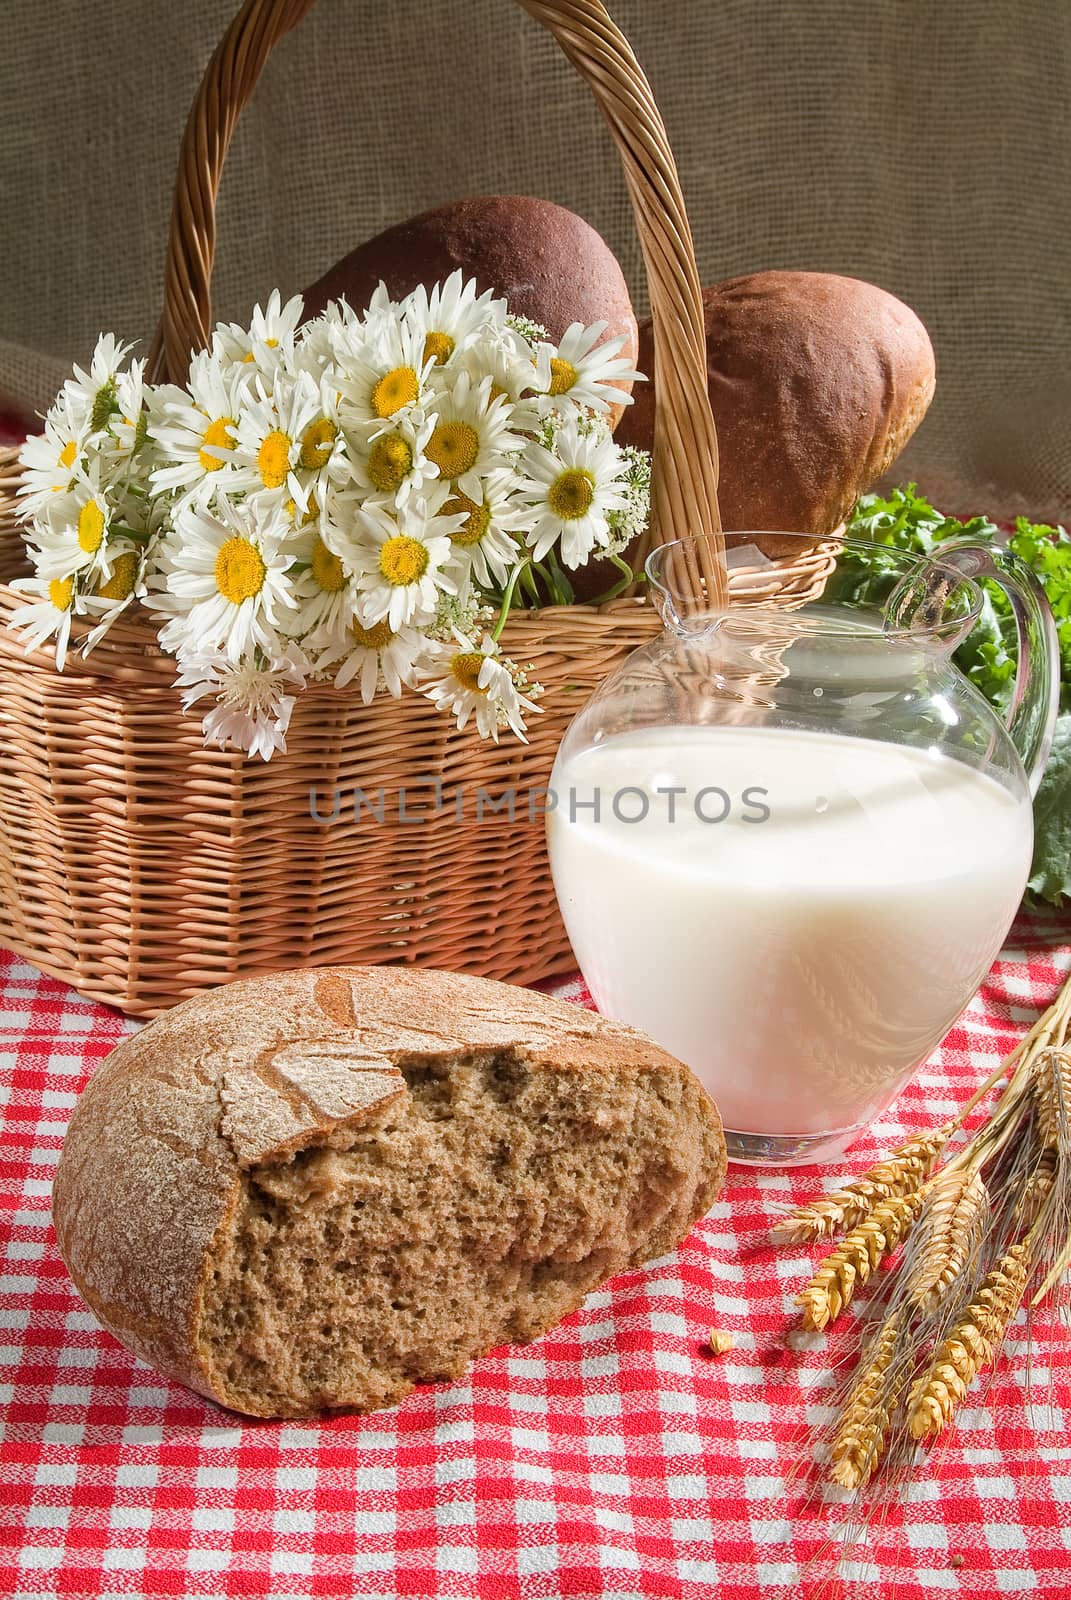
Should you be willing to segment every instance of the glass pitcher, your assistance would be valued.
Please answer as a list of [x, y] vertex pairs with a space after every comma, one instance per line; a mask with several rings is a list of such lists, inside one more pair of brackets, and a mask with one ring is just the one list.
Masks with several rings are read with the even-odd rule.
[[[959, 540], [927, 559], [843, 540], [837, 564], [812, 597], [790, 607], [757, 599], [710, 605], [696, 584], [696, 540], [657, 549], [646, 568], [665, 631], [630, 657], [573, 719], [556, 757], [547, 832], [556, 891], [576, 957], [600, 1011], [643, 1029], [694, 1069], [721, 1108], [731, 1159], [760, 1164], [818, 1161], [839, 1153], [889, 1104], [969, 1001], [1005, 938], [1028, 879], [1033, 839], [1031, 802], [1051, 745], [1060, 685], [1056, 633], [1044, 594], [1032, 573], [1009, 552]], [[1019, 633], [1019, 664], [1006, 725], [951, 659], [983, 610], [978, 579], [995, 579], [1010, 598]]]

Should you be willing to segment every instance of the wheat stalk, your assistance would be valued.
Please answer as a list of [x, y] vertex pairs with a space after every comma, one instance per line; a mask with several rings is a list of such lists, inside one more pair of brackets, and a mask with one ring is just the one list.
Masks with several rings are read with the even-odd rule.
[[932, 1440], [950, 1422], [982, 1367], [992, 1364], [1007, 1327], [1018, 1311], [1025, 1292], [1030, 1266], [1030, 1245], [1027, 1240], [1012, 1246], [986, 1277], [975, 1299], [935, 1352], [928, 1370], [914, 1384], [908, 1405], [907, 1424], [913, 1439]]
[[826, 1328], [851, 1301], [856, 1287], [865, 1284], [878, 1264], [898, 1246], [915, 1222], [922, 1207], [922, 1193], [914, 1192], [885, 1199], [871, 1210], [862, 1223], [851, 1231], [822, 1262], [810, 1281], [796, 1298], [803, 1311], [804, 1325], [817, 1331]]
[[[863, 1490], [883, 1463], [892, 1481], [909, 1471], [919, 1443], [930, 1443], [950, 1425], [980, 1372], [993, 1364], [1032, 1281], [1043, 1280], [1029, 1303], [1035, 1306], [1071, 1264], [1071, 976], [1057, 999], [954, 1117], [931, 1134], [912, 1139], [843, 1188], [795, 1210], [777, 1225], [776, 1237], [791, 1242], [829, 1241], [840, 1231], [847, 1235], [826, 1256], [798, 1297], [806, 1327], [825, 1330], [898, 1245], [907, 1239], [901, 1271], [883, 1275], [885, 1310], [877, 1334], [864, 1340], [830, 1437], [830, 1476], [843, 1489]], [[950, 1157], [948, 1144], [976, 1106], [997, 1091], [988, 1114]]]
[[932, 1133], [911, 1139], [839, 1191], [816, 1199], [793, 1211], [775, 1226], [772, 1237], [779, 1242], [796, 1243], [825, 1240], [858, 1227], [878, 1204], [914, 1192], [928, 1175], [955, 1130], [956, 1121], [949, 1121]]
[[846, 1397], [830, 1450], [830, 1477], [841, 1486], [854, 1491], [868, 1482], [883, 1455], [892, 1419], [905, 1381], [903, 1371], [892, 1367], [904, 1326], [902, 1318], [895, 1314], [885, 1322], [871, 1346], [865, 1364]]
[[924, 1215], [916, 1232], [916, 1252], [910, 1271], [908, 1293], [923, 1312], [935, 1310], [968, 1264], [989, 1210], [989, 1194], [980, 1172], [970, 1167], [946, 1169], [928, 1183]]

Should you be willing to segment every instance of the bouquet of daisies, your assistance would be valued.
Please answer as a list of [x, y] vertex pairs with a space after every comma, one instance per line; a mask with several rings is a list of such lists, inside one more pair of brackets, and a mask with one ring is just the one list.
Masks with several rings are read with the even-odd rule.
[[510, 315], [506, 303], [454, 274], [445, 284], [392, 303], [382, 285], [364, 316], [339, 303], [304, 325], [300, 299], [256, 309], [250, 327], [218, 325], [207, 350], [193, 359], [185, 387], [147, 384], [144, 366], [110, 335], [100, 337], [88, 372], [77, 367], [22, 455], [21, 515], [36, 576], [20, 583], [34, 598], [16, 619], [31, 650], [52, 639], [61, 671], [76, 620], [79, 647], [87, 653], [133, 602], [152, 612], [162, 649], [174, 655], [185, 706], [211, 702], [202, 722], [205, 741], [263, 756], [282, 749], [296, 696], [311, 678], [358, 686], [364, 701], [411, 686], [492, 740], [506, 727], [521, 737], [541, 692], [523, 667], [503, 657], [498, 643], [512, 604], [571, 601], [568, 573], [594, 557], [608, 558], [633, 578], [621, 554], [647, 523], [650, 462], [643, 452], [614, 445], [608, 420], [610, 406], [628, 400], [620, 383], [638, 378], [603, 325], [572, 325], [555, 348], [540, 327]]

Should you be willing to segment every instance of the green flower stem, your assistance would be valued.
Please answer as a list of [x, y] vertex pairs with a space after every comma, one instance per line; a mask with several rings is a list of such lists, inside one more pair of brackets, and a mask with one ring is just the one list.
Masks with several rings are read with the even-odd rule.
[[622, 577], [609, 589], [589, 603], [593, 605], [600, 605], [608, 602], [618, 597], [635, 582], [643, 580], [644, 574], [635, 572], [629, 564], [616, 554], [611, 553], [603, 558], [608, 560], [621, 571]]
[[509, 616], [517, 584], [523, 573], [529, 570], [531, 565], [530, 561], [525, 561], [516, 567], [511, 575], [503, 596], [498, 620], [492, 632], [492, 638], [496, 643], [500, 638]]

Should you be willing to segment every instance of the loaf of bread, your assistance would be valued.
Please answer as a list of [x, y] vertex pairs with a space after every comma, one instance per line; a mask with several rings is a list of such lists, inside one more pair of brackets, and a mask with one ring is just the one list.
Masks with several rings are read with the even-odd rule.
[[[529, 196], [495, 195], [458, 200], [393, 226], [356, 248], [305, 292], [306, 316], [316, 316], [328, 302], [344, 296], [354, 311], [364, 311], [381, 280], [393, 298], [401, 298], [422, 283], [429, 288], [459, 269], [482, 290], [489, 289], [507, 300], [511, 313], [537, 322], [556, 343], [572, 323], [607, 322], [606, 340], [622, 334], [627, 340], [620, 354], [634, 366], [638, 345], [637, 323], [621, 266], [601, 235], [583, 218], [561, 206]], [[619, 386], [627, 392], [632, 384], [623, 381]]]
[[300, 1416], [331, 1408], [363, 1411], [393, 1404], [418, 1383], [460, 1377], [471, 1359], [504, 1342], [528, 1342], [550, 1328], [608, 1276], [671, 1249], [711, 1206], [723, 1178], [724, 1148], [717, 1111], [692, 1073], [641, 1034], [569, 1004], [487, 980], [434, 972], [382, 968], [303, 971], [244, 981], [189, 999], [119, 1045], [90, 1081], [72, 1116], [54, 1186], [53, 1213], [60, 1248], [74, 1282], [97, 1317], [129, 1350], [223, 1405], [256, 1416]]
[[[913, 311], [882, 288], [855, 279], [813, 272], [768, 271], [729, 280], [703, 291], [709, 394], [718, 434], [720, 461], [719, 502], [726, 530], [768, 530], [825, 535], [838, 527], [859, 496], [892, 464], [925, 415], [935, 390], [935, 359], [926, 329]], [[638, 387], [617, 431], [618, 441], [653, 447], [655, 398], [653, 381]], [[651, 377], [654, 373], [653, 335], [649, 320], [641, 325], [638, 368]], [[798, 542], [763, 541], [763, 549], [772, 556], [798, 548]]]

